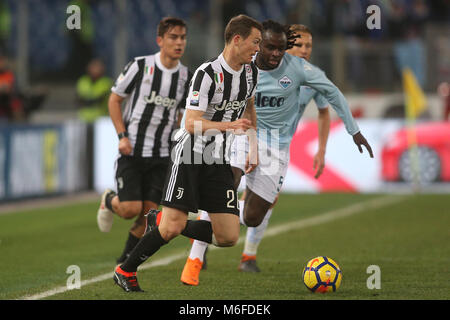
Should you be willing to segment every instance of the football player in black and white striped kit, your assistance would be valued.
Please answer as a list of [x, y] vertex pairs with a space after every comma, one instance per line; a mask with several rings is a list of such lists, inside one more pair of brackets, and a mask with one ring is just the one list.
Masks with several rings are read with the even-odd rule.
[[[254, 100], [258, 72], [251, 59], [259, 49], [262, 27], [260, 23], [244, 14], [231, 19], [225, 30], [225, 47], [222, 54], [199, 67], [192, 78], [181, 128], [175, 136], [171, 159], [167, 174], [161, 203], [163, 207], [162, 213], [150, 212], [147, 216], [147, 226], [145, 234], [122, 265], [116, 267], [114, 274], [114, 281], [126, 291], [140, 291], [136, 276], [137, 267], [159, 250], [161, 246], [180, 234], [220, 246], [232, 246], [238, 241], [240, 226], [237, 193], [233, 174], [225, 152], [229, 143], [226, 132], [241, 134], [253, 127], [256, 119]], [[202, 220], [188, 221], [188, 212], [196, 212], [200, 209], [207, 211], [210, 215], [211, 222]], [[250, 156], [248, 171], [252, 170], [258, 162]], [[249, 153], [256, 155], [255, 144]], [[251, 140], [256, 143], [256, 136]]]
[[[159, 207], [167, 169], [169, 163], [171, 136], [174, 128], [178, 126], [181, 114], [184, 110], [188, 87], [192, 74], [179, 60], [185, 51], [187, 27], [183, 20], [171, 16], [161, 20], [157, 29], [157, 43], [161, 50], [155, 54], [134, 58], [125, 68], [112, 88], [109, 103], [109, 112], [119, 139], [119, 156], [116, 162], [116, 181], [117, 193], [108, 189], [103, 194], [97, 216], [98, 225], [101, 231], [106, 232], [110, 231], [113, 221], [113, 213], [125, 219], [137, 218], [129, 233], [123, 253], [117, 260], [118, 263], [123, 262], [142, 236], [145, 229], [144, 213]], [[123, 113], [121, 107], [124, 102]]]

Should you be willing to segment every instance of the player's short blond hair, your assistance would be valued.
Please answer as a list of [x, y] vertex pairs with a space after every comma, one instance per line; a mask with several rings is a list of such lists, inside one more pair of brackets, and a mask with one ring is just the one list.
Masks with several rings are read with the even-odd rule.
[[310, 29], [306, 26], [302, 24], [293, 24], [291, 25], [290, 26], [290, 30], [296, 33], [301, 32], [307, 33], [311, 35], [311, 36], [313, 35], [311, 29]]

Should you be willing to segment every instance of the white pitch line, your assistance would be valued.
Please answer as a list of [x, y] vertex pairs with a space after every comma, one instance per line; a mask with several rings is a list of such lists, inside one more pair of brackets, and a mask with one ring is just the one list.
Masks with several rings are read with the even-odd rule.
[[[296, 230], [329, 222], [363, 212], [370, 209], [375, 209], [390, 205], [404, 200], [407, 196], [400, 196], [385, 196], [358, 203], [342, 208], [326, 212], [322, 214], [308, 218], [303, 219], [268, 228], [263, 237], [270, 237], [292, 230]], [[154, 267], [168, 265], [175, 261], [186, 257], [186, 253], [182, 252], [141, 265], [138, 269], [140, 271]], [[37, 300], [42, 299], [71, 290], [66, 287], [68, 286], [62, 286], [40, 293], [33, 295], [29, 295], [19, 298], [19, 300]], [[109, 272], [87, 280], [81, 281], [81, 286], [83, 286], [113, 278], [113, 272]], [[245, 235], [239, 238], [237, 245], [245, 241]], [[210, 246], [211, 251], [219, 248], [218, 247]]]

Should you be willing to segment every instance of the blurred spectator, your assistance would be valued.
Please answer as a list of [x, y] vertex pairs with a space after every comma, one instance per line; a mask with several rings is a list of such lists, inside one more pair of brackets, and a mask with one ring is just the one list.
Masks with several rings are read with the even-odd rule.
[[23, 110], [22, 101], [18, 97], [15, 87], [15, 77], [13, 73], [9, 67], [9, 62], [6, 56], [0, 54], [0, 121], [15, 121], [23, 119]]
[[93, 122], [99, 117], [108, 115], [108, 99], [111, 87], [112, 87], [112, 81], [109, 77], [105, 76], [105, 67], [103, 62], [99, 59], [94, 59], [89, 62], [87, 69], [87, 74], [83, 75], [77, 82], [77, 97], [80, 107], [79, 115], [80, 119], [86, 122]]
[[423, 0], [403, 1], [405, 0], [392, 0], [391, 4], [390, 25], [391, 35], [394, 41], [394, 55], [397, 67], [400, 74], [404, 68], [409, 67], [414, 73], [421, 87], [425, 87], [426, 77], [425, 79], [426, 69], [426, 65], [425, 46], [423, 38], [423, 32], [424, 26], [429, 14], [429, 9], [427, 3]]

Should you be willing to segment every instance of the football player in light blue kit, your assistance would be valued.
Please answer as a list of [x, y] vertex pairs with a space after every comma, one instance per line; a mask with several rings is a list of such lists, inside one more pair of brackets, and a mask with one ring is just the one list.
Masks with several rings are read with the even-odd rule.
[[[250, 238], [254, 232], [262, 231], [255, 228], [263, 224], [261, 228], [263, 233], [268, 221], [265, 217], [273, 205], [281, 188], [287, 169], [289, 161], [289, 146], [303, 111], [301, 106], [317, 94], [303, 86], [307, 86], [320, 93], [335, 110], [344, 123], [347, 131], [352, 137], [360, 152], [363, 144], [373, 159], [371, 147], [361, 133], [358, 126], [352, 116], [345, 98], [338, 88], [330, 81], [322, 71], [305, 60], [285, 53], [285, 49], [292, 46], [295, 40], [283, 26], [270, 20], [263, 23], [262, 41], [260, 45], [260, 51], [257, 55], [255, 61], [259, 71], [259, 78], [255, 99], [256, 115], [257, 119], [251, 119], [253, 124], [256, 124], [258, 135], [258, 150], [259, 164], [252, 172], [246, 175], [246, 181], [245, 202], [240, 203], [240, 217], [241, 223], [249, 227]], [[203, 257], [207, 244], [195, 240], [192, 249], [182, 274], [181, 281], [186, 284], [197, 285]], [[236, 137], [232, 147], [231, 163], [237, 186], [245, 170], [246, 160], [245, 154], [248, 148], [246, 136]], [[316, 101], [323, 106], [324, 101], [317, 97]], [[207, 214], [203, 213], [200, 218], [208, 220]], [[257, 245], [261, 239], [251, 239]], [[189, 265], [197, 259], [196, 267]], [[301, 99], [301, 94], [306, 94], [305, 100]]]
[[[300, 98], [297, 116], [291, 127], [291, 132], [287, 135], [292, 138], [297, 128], [297, 125], [303, 115], [307, 106], [313, 99], [318, 109], [318, 149], [313, 160], [313, 169], [317, 171], [314, 176], [317, 180], [322, 173], [325, 166], [325, 156], [326, 148], [330, 127], [330, 115], [328, 107], [328, 102], [320, 93], [308, 86], [300, 86]], [[272, 213], [272, 210], [278, 199], [278, 195], [258, 227], [248, 227], [246, 237], [245, 244], [238, 270], [246, 272], [261, 272], [256, 263], [256, 256], [258, 247], [262, 239]], [[301, 37], [296, 38], [292, 48], [286, 51], [289, 54], [302, 58], [309, 61], [312, 53], [312, 33], [310, 29], [303, 25], [296, 24], [290, 26], [290, 30]], [[245, 200], [245, 190], [242, 199]]]

